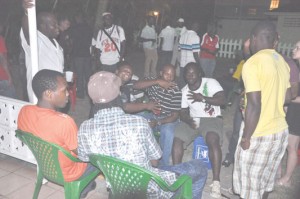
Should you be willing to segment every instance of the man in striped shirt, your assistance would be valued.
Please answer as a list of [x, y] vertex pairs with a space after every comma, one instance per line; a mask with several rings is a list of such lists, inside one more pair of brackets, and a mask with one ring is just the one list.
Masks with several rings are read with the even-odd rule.
[[181, 53], [180, 69], [179, 82], [180, 88], [181, 88], [186, 85], [183, 77], [183, 72], [184, 68], [188, 63], [193, 62], [197, 63], [199, 66], [200, 62], [199, 58], [200, 46], [200, 39], [197, 33], [199, 26], [197, 23], [193, 23], [192, 27], [191, 29], [186, 31], [180, 38], [179, 43], [179, 49]]
[[148, 113], [144, 113], [143, 116], [148, 119], [153, 131], [160, 131], [160, 145], [163, 151], [163, 155], [159, 165], [169, 165], [169, 160], [171, 153], [173, 142], [174, 135], [174, 131], [175, 127], [178, 122], [178, 118], [181, 107], [181, 97], [182, 95], [180, 89], [174, 81], [175, 77], [175, 67], [169, 64], [164, 66], [160, 72], [160, 77], [156, 78], [151, 77], [144, 80], [138, 81], [133, 86], [134, 89], [145, 90], [149, 98], [149, 100], [154, 101], [159, 103], [161, 108], [160, 111], [156, 111]]

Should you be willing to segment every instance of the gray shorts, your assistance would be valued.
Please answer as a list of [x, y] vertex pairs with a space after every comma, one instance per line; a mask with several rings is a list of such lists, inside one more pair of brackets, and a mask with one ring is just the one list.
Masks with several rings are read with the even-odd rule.
[[223, 126], [223, 119], [218, 117], [216, 118], [201, 118], [200, 121], [200, 127], [197, 129], [192, 129], [189, 125], [184, 122], [181, 122], [176, 126], [175, 131], [174, 137], [176, 137], [180, 139], [184, 142], [184, 149], [186, 149], [189, 144], [193, 142], [195, 138], [201, 135], [205, 138], [208, 131], [209, 132], [215, 132], [219, 137], [221, 146], [223, 139], [223, 132], [222, 134]]

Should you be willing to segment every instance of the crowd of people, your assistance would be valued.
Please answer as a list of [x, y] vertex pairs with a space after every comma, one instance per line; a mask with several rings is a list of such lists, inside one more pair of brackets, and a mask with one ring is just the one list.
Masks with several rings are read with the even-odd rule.
[[[56, 17], [53, 13], [41, 12], [37, 15], [37, 37], [39, 62], [37, 74], [32, 77], [30, 43], [28, 31], [28, 20], [25, 14], [20, 33], [21, 43], [25, 53], [27, 73], [27, 90], [30, 102], [34, 101], [33, 97], [37, 97], [37, 104], [23, 107], [20, 112], [18, 120], [18, 128], [61, 146], [86, 163], [73, 163], [62, 155], [59, 157], [65, 181], [73, 181], [97, 169], [89, 161], [89, 154], [97, 153], [116, 157], [143, 167], [159, 175], [169, 184], [175, 182], [178, 176], [186, 174], [192, 178], [192, 188], [193, 198], [201, 198], [203, 189], [207, 179], [207, 167], [201, 160], [193, 160], [182, 162], [185, 149], [199, 136], [203, 136], [209, 150], [209, 159], [212, 165], [212, 181], [210, 195], [214, 198], [222, 198], [220, 179], [221, 165], [228, 166], [234, 163], [232, 192], [243, 198], [267, 198], [269, 193], [274, 189], [274, 184], [287, 187], [292, 185], [291, 176], [297, 164], [297, 152], [300, 139], [299, 118], [299, 80], [300, 42], [296, 43], [292, 57], [297, 63], [275, 51], [279, 38], [275, 25], [268, 21], [259, 22], [252, 30], [250, 37], [243, 45], [243, 58], [235, 74], [239, 86], [238, 99], [244, 99], [235, 108], [234, 127], [228, 153], [222, 164], [223, 120], [221, 107], [227, 104], [226, 95], [222, 86], [214, 77], [219, 41], [215, 24], [211, 22], [202, 38], [197, 34], [199, 26], [196, 22], [185, 28], [183, 18], [177, 19], [177, 27], [173, 28], [169, 20], [158, 35], [155, 25], [155, 18], [147, 15], [147, 22], [139, 36], [145, 54], [144, 77], [137, 77], [131, 64], [125, 60], [126, 42], [125, 33], [122, 27], [114, 24], [112, 12], [103, 12], [103, 26], [94, 37], [81, 12], [76, 13], [73, 21], [64, 16]], [[92, 103], [89, 117], [78, 127], [70, 116], [59, 111], [67, 105], [69, 96], [68, 86], [64, 74], [67, 67], [75, 73], [78, 99], [88, 95]], [[0, 36], [0, 95], [13, 97], [14, 93], [7, 64], [5, 42]], [[152, 181], [148, 188], [148, 198], [170, 198], [177, 194], [162, 190]], [[82, 192], [81, 197], [85, 198], [89, 191], [96, 188], [96, 184], [93, 180]], [[286, 149], [288, 154], [286, 172], [282, 171], [280, 164]], [[33, 6], [31, 0], [22, 0], [25, 10]], [[92, 65], [92, 56], [96, 56], [96, 71]], [[9, 95], [4, 94], [3, 87]], [[154, 137], [159, 133], [159, 138]]]

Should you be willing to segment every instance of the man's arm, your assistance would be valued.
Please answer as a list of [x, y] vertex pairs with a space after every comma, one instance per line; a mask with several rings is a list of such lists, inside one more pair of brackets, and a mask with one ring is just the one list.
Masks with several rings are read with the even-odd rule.
[[193, 56], [197, 64], [200, 66], [199, 52], [193, 52]]
[[247, 103], [245, 113], [245, 125], [242, 137], [241, 146], [244, 150], [248, 149], [250, 146], [250, 139], [254, 132], [257, 126], [259, 119], [261, 111], [261, 92], [259, 91], [255, 91], [257, 92], [250, 92], [246, 94], [247, 96]]
[[191, 91], [190, 91], [188, 95], [188, 99], [192, 99], [195, 100], [191, 103], [198, 102], [204, 102], [213, 105], [217, 106], [221, 106], [225, 104], [226, 102], [225, 94], [224, 91], [220, 91], [216, 93], [213, 97], [208, 97], [204, 96], [200, 93], [195, 93]]
[[287, 104], [291, 102], [292, 98], [292, 96], [291, 87], [287, 89], [285, 97], [285, 104]]
[[160, 79], [151, 79], [149, 80], [140, 80], [134, 83], [133, 85], [133, 89], [140, 90], [146, 89], [152, 86], [157, 85], [158, 85], [165, 89], [168, 89], [176, 86], [176, 83], [172, 82], [170, 82]]
[[124, 58], [126, 45], [126, 40], [125, 40], [121, 42], [120, 55], [120, 60], [121, 62]]
[[23, 0], [22, 4], [24, 11], [25, 14], [22, 19], [22, 28], [24, 36], [28, 44], [29, 45], [30, 45], [29, 36], [28, 18], [27, 14], [27, 10], [28, 8], [32, 8], [34, 6], [33, 1], [34, 0]]
[[144, 38], [140, 36], [139, 39], [140, 42], [150, 42], [148, 41], [156, 42], [156, 39], [154, 39]]
[[189, 108], [182, 108], [180, 112], [180, 119], [183, 123], [184, 122], [190, 126], [191, 128], [196, 129], [196, 125], [193, 119], [190, 117], [189, 112]]
[[123, 107], [123, 110], [127, 113], [135, 113], [140, 112], [146, 110], [154, 112], [152, 111], [158, 111], [160, 110], [160, 106], [158, 102], [155, 102], [151, 101], [147, 103], [124, 103], [122, 109]]
[[7, 55], [3, 53], [0, 53], [0, 64], [3, 68], [7, 74], [8, 76], [8, 80], [11, 84], [12, 82], [12, 81], [9, 69], [8, 68]]
[[158, 49], [161, 50], [162, 50], [162, 46], [164, 41], [164, 38], [162, 37], [160, 37], [160, 43], [158, 44], [160, 44]]
[[299, 83], [297, 82], [293, 83], [291, 83], [291, 88], [290, 89], [291, 95], [291, 99], [294, 100], [298, 95], [298, 91]]

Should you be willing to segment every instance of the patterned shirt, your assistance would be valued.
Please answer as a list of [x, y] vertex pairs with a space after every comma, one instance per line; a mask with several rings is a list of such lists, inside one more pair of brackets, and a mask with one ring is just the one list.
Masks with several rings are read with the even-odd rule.
[[[161, 158], [162, 152], [158, 145], [146, 120], [139, 116], [127, 114], [119, 107], [115, 107], [113, 108], [103, 109], [98, 111], [94, 116], [94, 117], [82, 123], [79, 130], [78, 137], [78, 157], [84, 161], [89, 161], [88, 155], [92, 153], [97, 153], [112, 156], [136, 164], [153, 172], [162, 177], [167, 183], [171, 184], [176, 181], [176, 176], [174, 173], [157, 169], [152, 167], [150, 160], [155, 160]], [[173, 193], [162, 191], [152, 180], [148, 187], [148, 198], [158, 199], [159, 198], [170, 198]]]
[[[182, 93], [178, 86], [176, 85], [174, 88], [170, 89], [165, 89], [161, 87], [158, 85], [154, 85], [146, 89], [146, 91], [148, 95], [150, 100], [155, 101], [160, 103], [161, 107], [161, 114], [162, 116], [166, 116], [171, 114], [171, 112], [178, 111], [180, 111], [181, 107], [181, 101]], [[148, 79], [156, 79], [153, 77], [149, 77], [151, 78], [145, 78]]]
[[196, 32], [192, 30], [188, 30], [182, 35], [181, 36], [179, 42], [179, 49], [181, 52], [181, 56], [180, 67], [185, 67], [187, 63], [192, 62], [196, 62], [195, 58], [194, 57], [194, 53], [199, 53], [200, 51], [200, 39]]

